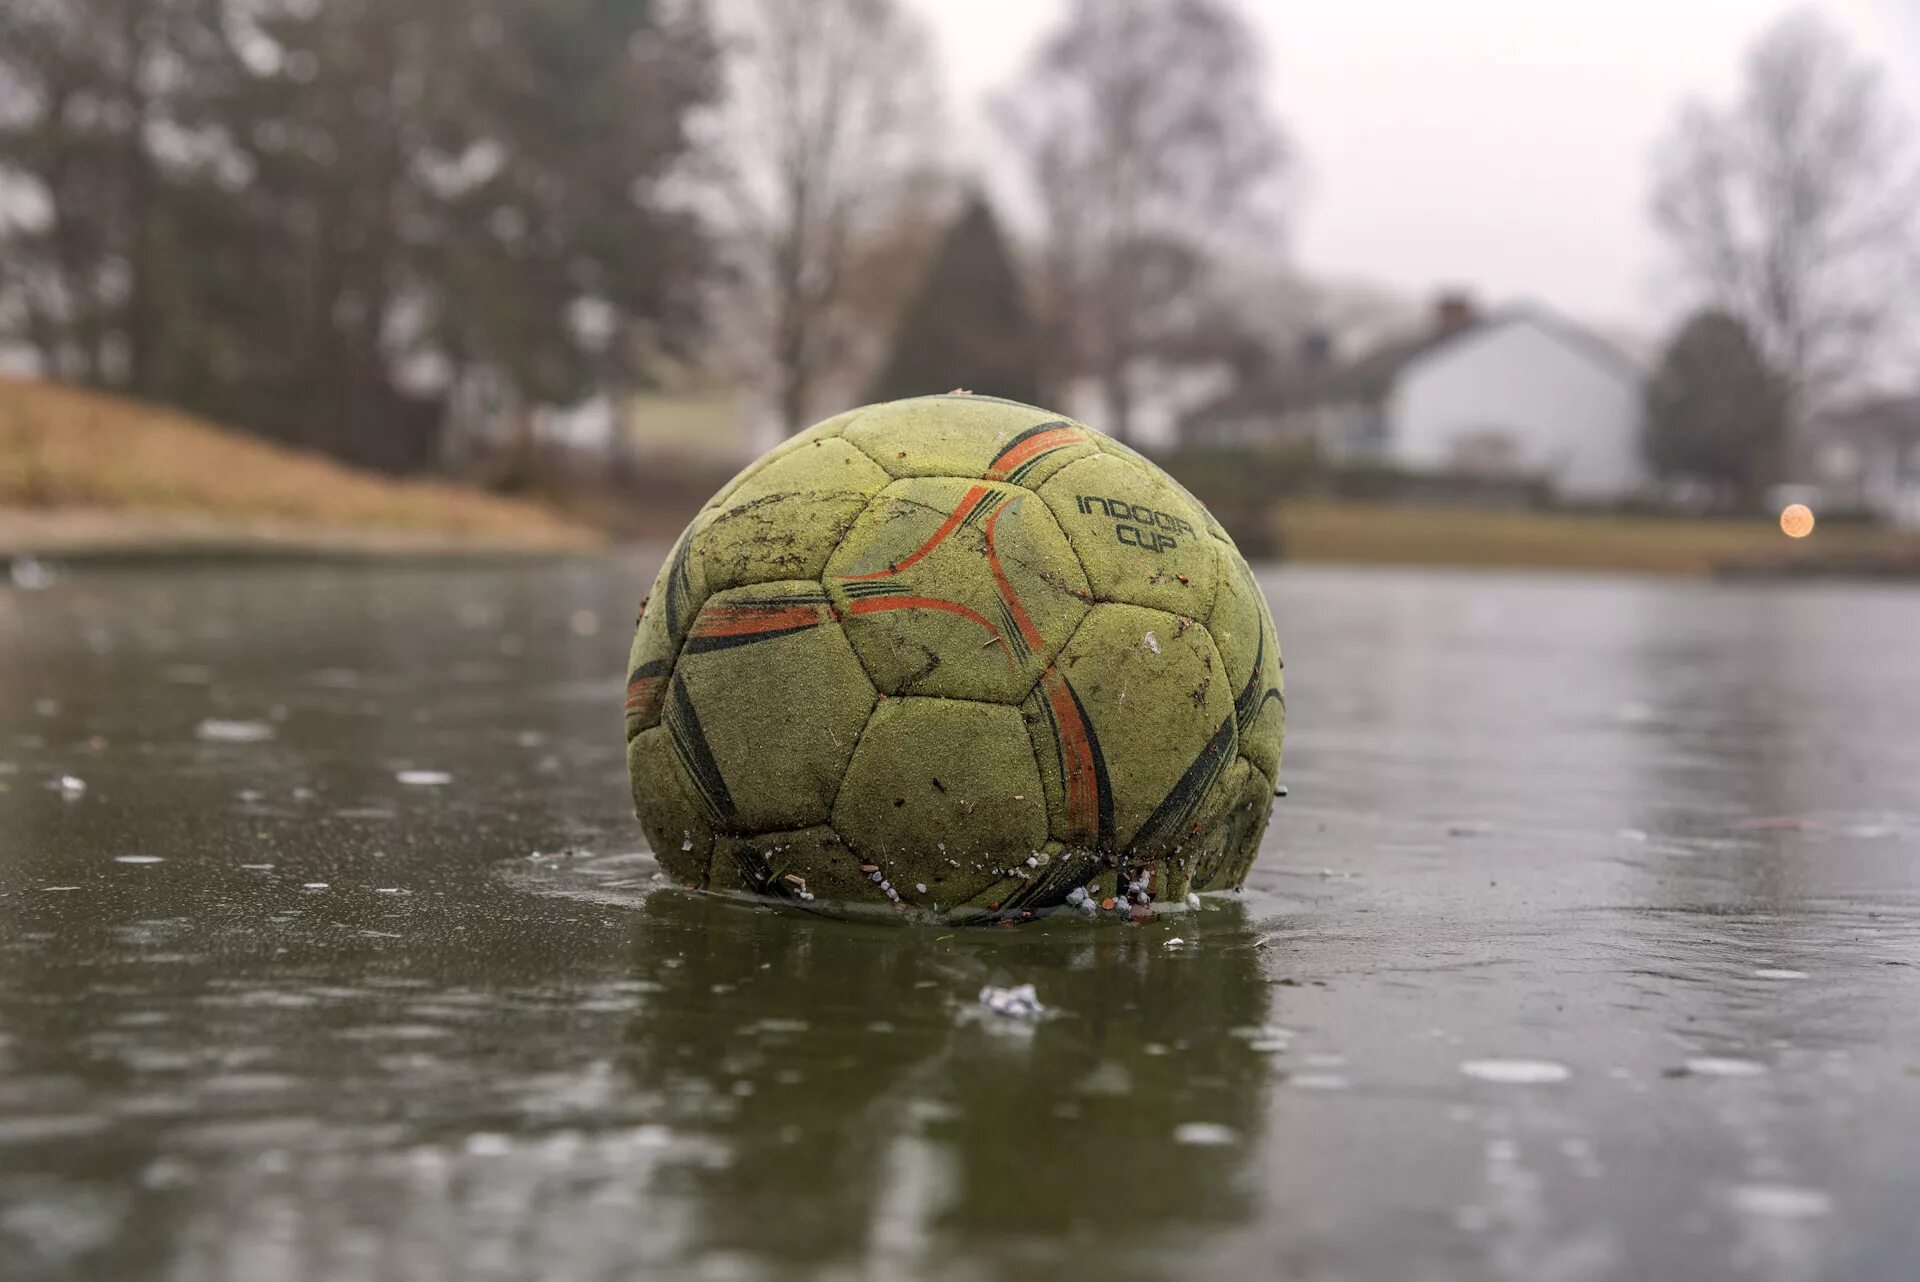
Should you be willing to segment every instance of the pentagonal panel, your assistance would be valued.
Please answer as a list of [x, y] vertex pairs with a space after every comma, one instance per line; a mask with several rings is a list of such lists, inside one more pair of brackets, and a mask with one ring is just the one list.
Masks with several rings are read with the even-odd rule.
[[903, 896], [919, 900], [918, 884], [927, 884], [926, 899], [943, 905], [963, 903], [1043, 849], [1048, 837], [1044, 797], [1028, 739], [1016, 708], [943, 699], [882, 699], [862, 735], [834, 808], [833, 826], [865, 861], [880, 867]]
[[1257, 854], [1270, 817], [1273, 800], [1273, 785], [1269, 777], [1243, 755], [1217, 780], [1202, 809], [1200, 841], [1191, 861], [1191, 890], [1200, 891], [1236, 888], [1243, 883]]
[[706, 602], [688, 629], [666, 697], [668, 723], [678, 724], [692, 779], [728, 801], [713, 814], [716, 827], [738, 833], [793, 829], [824, 822], [876, 695], [816, 581], [771, 583], [717, 593]]
[[861, 861], [829, 825], [816, 825], [802, 830], [717, 838], [709, 888], [776, 897], [816, 911], [863, 907], [884, 908], [892, 906], [882, 887], [862, 867]]
[[1096, 605], [1048, 672], [1027, 709], [1036, 731], [1037, 755], [1060, 838], [1071, 846], [1089, 846], [1139, 863], [1169, 857], [1189, 836], [1207, 791], [1233, 759], [1236, 730], [1231, 691], [1205, 626], [1171, 614], [1132, 606]]
[[663, 868], [683, 884], [704, 886], [714, 842], [712, 814], [694, 798], [670, 727], [662, 724], [638, 733], [628, 741], [627, 762], [638, 816], [652, 848]]
[[1095, 453], [1096, 436], [1083, 426], [1050, 411], [992, 397], [949, 395], [914, 398], [871, 407], [847, 427], [844, 438], [862, 449], [894, 477], [976, 477], [1036, 486], [1068, 462]]
[[1233, 549], [1222, 547], [1222, 581], [1208, 629], [1223, 660], [1234, 695], [1241, 751], [1271, 777], [1278, 772], [1284, 728], [1283, 664], [1270, 612], [1247, 563]]
[[1156, 608], [1202, 620], [1211, 610], [1219, 568], [1218, 544], [1207, 534], [1203, 512], [1161, 472], [1117, 456], [1102, 454], [1072, 462], [1041, 487], [1039, 492], [1061, 524], [1085, 570], [1096, 599]]
[[779, 580], [817, 579], [832, 552], [865, 506], [888, 483], [887, 475], [859, 450], [840, 439], [822, 438], [788, 453], [744, 480], [722, 505], [701, 514], [696, 523], [693, 546], [709, 591]]
[[828, 563], [824, 581], [857, 652], [881, 691], [891, 695], [912, 694], [1018, 703], [1087, 611], [1088, 583], [1053, 517], [1033, 493], [1010, 485], [945, 478], [918, 478], [893, 483], [861, 514]]
[[667, 681], [684, 636], [709, 592], [703, 567], [693, 551], [693, 528], [688, 528], [674, 545], [654, 582], [650, 595], [642, 602], [629, 660], [626, 702], [626, 731], [628, 738], [660, 723]]

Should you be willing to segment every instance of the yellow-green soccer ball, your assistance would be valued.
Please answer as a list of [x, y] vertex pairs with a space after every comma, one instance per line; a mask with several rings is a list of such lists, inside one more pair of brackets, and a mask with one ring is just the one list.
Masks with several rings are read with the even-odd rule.
[[749, 466], [704, 507], [675, 545], [642, 611], [629, 668], [625, 713], [629, 769], [638, 815], [663, 867], [687, 885], [782, 898], [814, 909], [919, 911], [946, 920], [1018, 919], [1063, 906], [1140, 916], [1194, 892], [1240, 885], [1260, 847], [1280, 762], [1284, 720], [1280, 656], [1271, 615], [1244, 558], [1204, 508], [1152, 462], [1080, 423], [1025, 404], [956, 393], [848, 411], [788, 440]]

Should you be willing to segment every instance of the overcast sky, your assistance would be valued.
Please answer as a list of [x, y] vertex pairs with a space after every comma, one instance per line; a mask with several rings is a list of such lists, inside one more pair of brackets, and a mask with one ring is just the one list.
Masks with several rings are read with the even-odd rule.
[[[1605, 327], [1656, 335], [1684, 301], [1662, 270], [1661, 249], [1647, 226], [1648, 155], [1681, 99], [1693, 94], [1724, 101], [1736, 84], [1742, 51], [1756, 34], [1792, 6], [1775, 0], [1245, 0], [1268, 44], [1273, 100], [1301, 159], [1293, 255], [1308, 272], [1372, 280], [1422, 298], [1440, 286], [1464, 285], [1489, 302], [1528, 296]], [[931, 19], [948, 70], [950, 103], [975, 158], [990, 162], [993, 135], [979, 119], [981, 98], [1017, 77], [1034, 40], [1060, 15], [1060, 0], [913, 0]], [[1895, 90], [1920, 129], [1920, 0], [1818, 0], [1811, 4], [1887, 67]]]

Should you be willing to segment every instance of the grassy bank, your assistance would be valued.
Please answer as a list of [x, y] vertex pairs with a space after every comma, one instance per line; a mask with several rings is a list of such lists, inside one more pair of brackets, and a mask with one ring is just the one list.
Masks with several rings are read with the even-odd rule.
[[1287, 503], [1279, 516], [1286, 558], [1297, 561], [1416, 565], [1501, 567], [1705, 575], [1729, 569], [1784, 572], [1857, 563], [1907, 564], [1920, 574], [1920, 535], [1851, 525], [1823, 524], [1807, 540], [1789, 541], [1772, 522], [1457, 509], [1301, 500]]
[[167, 409], [42, 382], [0, 378], [0, 552], [70, 553], [142, 546], [308, 547], [359, 551], [564, 550], [596, 546], [601, 538], [594, 530], [543, 508], [435, 482], [394, 480], [252, 438]]

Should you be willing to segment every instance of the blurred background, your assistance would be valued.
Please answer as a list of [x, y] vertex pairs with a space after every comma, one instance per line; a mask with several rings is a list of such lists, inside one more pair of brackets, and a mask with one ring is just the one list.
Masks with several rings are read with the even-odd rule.
[[789, 432], [863, 401], [964, 388], [1059, 407], [1156, 456], [1209, 502], [1252, 554], [1306, 559], [1671, 570], [1920, 573], [1920, 566], [1920, 184], [1920, 10], [1902, 0], [1583, 5], [1396, 0], [1341, 6], [1217, 0], [8, 0], [0, 30], [0, 550], [26, 556], [229, 543], [558, 546], [672, 533], [729, 473]]

